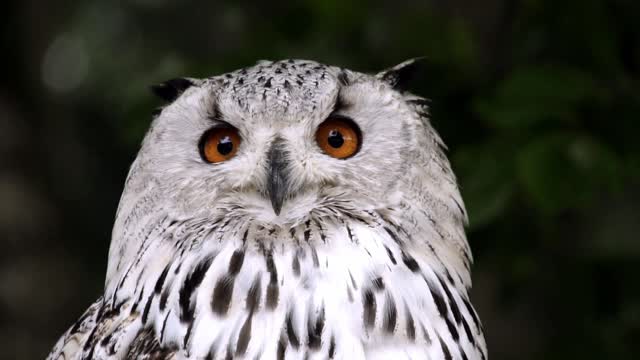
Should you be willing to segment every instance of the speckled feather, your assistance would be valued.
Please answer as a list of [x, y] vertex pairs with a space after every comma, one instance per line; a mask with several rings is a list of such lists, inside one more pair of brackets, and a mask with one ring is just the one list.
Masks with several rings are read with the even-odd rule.
[[[441, 140], [429, 123], [427, 101], [400, 88], [402, 74], [414, 65], [411, 60], [373, 76], [310, 61], [286, 60], [277, 62], [263, 61], [252, 67], [205, 79], [179, 79], [156, 88], [156, 92], [170, 102], [156, 117], [131, 168], [118, 209], [112, 237], [104, 295], [61, 337], [48, 359], [328, 359], [486, 359], [482, 326], [469, 300], [471, 255], [464, 231], [466, 213]], [[338, 113], [354, 120], [363, 132], [361, 150], [346, 161], [332, 158], [321, 152], [314, 139], [315, 128], [329, 115]], [[222, 120], [238, 129], [243, 141], [235, 158], [220, 164], [208, 164], [201, 160], [197, 147], [203, 132]], [[276, 216], [267, 195], [268, 152], [275, 139], [279, 139], [291, 177], [286, 186], [288, 197]]]

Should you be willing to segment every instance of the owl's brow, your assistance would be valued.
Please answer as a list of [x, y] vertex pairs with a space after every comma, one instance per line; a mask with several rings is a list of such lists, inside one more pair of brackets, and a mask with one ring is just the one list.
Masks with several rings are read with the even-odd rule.
[[213, 103], [209, 109], [208, 108], [208, 113], [207, 118], [214, 122], [226, 122], [222, 113], [220, 109], [219, 105], [217, 101], [213, 101]]
[[339, 82], [341, 86], [346, 86], [350, 85], [351, 81], [349, 77], [347, 72], [343, 69], [342, 68], [340, 72], [337, 76]]
[[342, 92], [342, 87], [341, 87], [336, 95], [333, 109], [331, 113], [332, 114], [337, 114], [344, 111], [349, 108], [352, 104], [346, 101], [344, 96]]
[[336, 96], [333, 110], [330, 114], [335, 114], [345, 110], [349, 108], [352, 105], [346, 101], [343, 93], [343, 89], [351, 84], [351, 80], [347, 72], [342, 68], [337, 76], [339, 87]]

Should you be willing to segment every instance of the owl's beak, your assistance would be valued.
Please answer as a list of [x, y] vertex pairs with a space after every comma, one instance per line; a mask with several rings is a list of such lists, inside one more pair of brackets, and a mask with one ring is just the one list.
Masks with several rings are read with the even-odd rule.
[[290, 180], [289, 179], [289, 172], [287, 160], [287, 154], [283, 147], [283, 140], [278, 136], [272, 143], [267, 155], [269, 164], [267, 183], [267, 191], [274, 211], [276, 215], [280, 214], [284, 201], [289, 195]]

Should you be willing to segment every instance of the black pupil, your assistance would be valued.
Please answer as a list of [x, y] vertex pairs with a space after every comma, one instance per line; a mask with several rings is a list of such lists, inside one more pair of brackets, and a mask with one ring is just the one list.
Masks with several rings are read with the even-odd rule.
[[334, 148], [340, 148], [344, 143], [344, 139], [341, 133], [338, 131], [334, 129], [329, 132], [328, 140], [328, 144]]
[[224, 155], [228, 155], [233, 149], [233, 143], [230, 137], [226, 136], [221, 139], [220, 140], [217, 146], [217, 150], [220, 154]]

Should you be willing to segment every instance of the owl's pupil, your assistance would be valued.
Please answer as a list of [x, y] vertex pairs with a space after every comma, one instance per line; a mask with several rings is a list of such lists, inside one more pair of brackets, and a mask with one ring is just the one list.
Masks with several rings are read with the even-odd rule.
[[230, 137], [226, 136], [221, 139], [220, 140], [217, 146], [217, 151], [222, 155], [228, 155], [233, 149], [233, 143]]
[[335, 130], [331, 130], [329, 133], [328, 139], [328, 143], [331, 147], [336, 148], [340, 148], [344, 143], [344, 139], [342, 135], [339, 131]]

